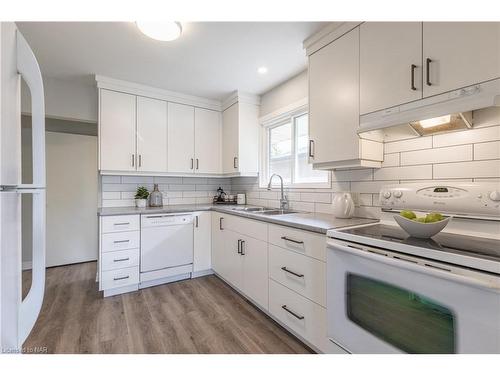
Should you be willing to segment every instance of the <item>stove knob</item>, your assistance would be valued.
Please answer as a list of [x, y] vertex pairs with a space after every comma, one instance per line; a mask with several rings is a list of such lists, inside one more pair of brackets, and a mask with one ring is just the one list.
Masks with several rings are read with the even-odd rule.
[[403, 194], [403, 192], [398, 190], [397, 189], [394, 193], [394, 197], [397, 198], [401, 198], [401, 197]]
[[489, 198], [493, 201], [500, 201], [500, 191], [493, 191], [489, 194]]
[[389, 199], [391, 196], [391, 192], [389, 191], [385, 191], [383, 192], [383, 196], [385, 199]]

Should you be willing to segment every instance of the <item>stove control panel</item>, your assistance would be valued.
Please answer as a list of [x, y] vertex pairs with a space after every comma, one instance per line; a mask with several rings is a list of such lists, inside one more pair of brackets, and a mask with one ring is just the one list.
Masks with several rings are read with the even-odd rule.
[[423, 183], [411, 184], [387, 185], [382, 188], [380, 194], [380, 204], [383, 210], [390, 210], [388, 209], [400, 210], [404, 209], [422, 211], [435, 211], [447, 214], [454, 214], [474, 216], [496, 217], [500, 218], [500, 183], [496, 182], [490, 183], [458, 183], [438, 185], [427, 184]]

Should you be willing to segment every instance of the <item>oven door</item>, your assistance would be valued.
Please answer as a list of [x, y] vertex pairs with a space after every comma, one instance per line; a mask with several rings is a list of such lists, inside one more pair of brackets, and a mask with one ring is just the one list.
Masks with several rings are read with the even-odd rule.
[[354, 353], [500, 353], [500, 278], [469, 270], [458, 272], [456, 268], [445, 265], [441, 268], [438, 263], [405, 256], [380, 250], [329, 239], [327, 259], [327, 294], [328, 338]]

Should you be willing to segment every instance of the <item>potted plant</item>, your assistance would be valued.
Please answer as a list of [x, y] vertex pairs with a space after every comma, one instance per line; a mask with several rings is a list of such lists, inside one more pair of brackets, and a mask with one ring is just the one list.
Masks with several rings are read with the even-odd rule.
[[136, 207], [141, 208], [145, 208], [147, 204], [147, 200], [149, 196], [149, 193], [146, 187], [142, 186], [141, 186], [139, 187], [138, 187], [135, 195], [135, 199]]

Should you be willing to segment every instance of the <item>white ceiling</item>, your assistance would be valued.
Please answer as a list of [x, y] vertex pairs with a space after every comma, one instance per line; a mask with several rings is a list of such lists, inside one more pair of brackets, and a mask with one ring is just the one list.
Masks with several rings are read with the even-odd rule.
[[[40, 64], [42, 72], [45, 76], [64, 79], [74, 79], [92, 83], [94, 73], [188, 94], [220, 100], [236, 89], [260, 95], [306, 68], [306, 57], [301, 42], [327, 24], [316, 22], [207, 22], [183, 24], [183, 35], [174, 42], [159, 42], [144, 36], [133, 23], [117, 22], [18, 22], [18, 27], [31, 45]], [[259, 66], [268, 66], [268, 73], [262, 76], [256, 72]]]

